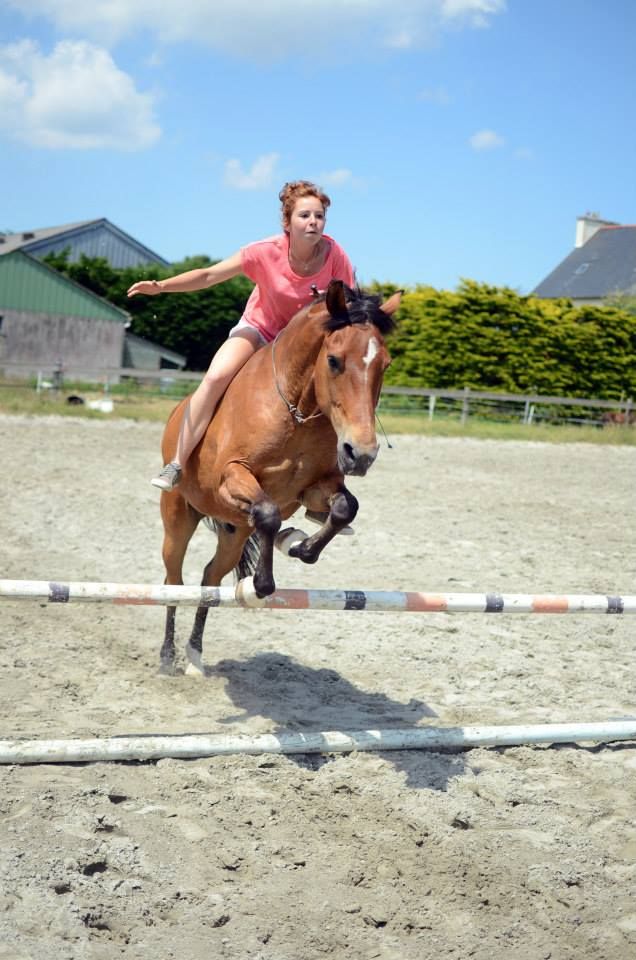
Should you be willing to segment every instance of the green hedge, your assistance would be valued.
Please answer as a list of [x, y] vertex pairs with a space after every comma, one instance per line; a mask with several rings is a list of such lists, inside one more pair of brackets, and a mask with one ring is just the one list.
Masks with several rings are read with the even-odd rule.
[[[465, 280], [454, 293], [420, 285], [404, 295], [398, 317], [398, 328], [388, 339], [393, 361], [385, 378], [386, 385], [479, 390], [617, 399], [636, 396], [636, 319], [633, 300], [619, 299], [606, 307], [574, 307], [569, 300], [544, 300], [520, 295], [513, 290]], [[155, 266], [122, 270], [113, 269], [105, 259], [82, 257], [79, 263], [69, 263], [67, 251], [45, 258], [50, 265], [132, 314], [131, 332], [186, 355], [188, 370], [203, 370], [233, 324], [237, 323], [253, 285], [242, 275], [205, 291], [183, 295], [127, 298], [126, 289], [139, 278], [158, 279], [208, 264], [208, 256], [190, 257], [167, 268]], [[373, 290], [387, 296], [397, 288], [391, 284], [373, 284]]]
[[398, 317], [397, 329], [387, 340], [393, 360], [384, 380], [387, 385], [458, 389], [465, 386], [477, 390], [619, 399], [627, 396], [636, 397], [636, 316], [618, 307], [574, 307], [569, 300], [543, 300], [530, 296], [522, 296], [513, 290], [465, 280], [454, 293], [420, 286], [404, 294]]

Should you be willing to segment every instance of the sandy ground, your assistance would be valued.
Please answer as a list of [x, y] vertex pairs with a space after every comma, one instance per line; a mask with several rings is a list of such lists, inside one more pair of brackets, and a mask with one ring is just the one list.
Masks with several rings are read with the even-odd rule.
[[[247, 756], [153, 763], [10, 766], [0, 768], [0, 959], [89, 958], [308, 960], [323, 957], [394, 960], [623, 960], [636, 954], [636, 743], [476, 749], [461, 753], [401, 752], [294, 758]], [[581, 615], [568, 617], [211, 611], [204, 647], [210, 678], [159, 678], [156, 670], [165, 614], [162, 608], [3, 603], [0, 609], [0, 737], [46, 738], [146, 733], [268, 732], [466, 724], [598, 721], [636, 715], [635, 619]], [[636, 565], [634, 510], [635, 449], [393, 437], [368, 477], [350, 484], [362, 503], [354, 538], [337, 538], [314, 568], [277, 556], [277, 585], [447, 591], [634, 593]], [[147, 482], [159, 463], [159, 426], [56, 419], [0, 418], [5, 479], [0, 503], [4, 578], [161, 582], [159, 495]], [[215, 541], [203, 528], [194, 539], [186, 568], [187, 582], [196, 583]], [[193, 612], [178, 612], [179, 646], [184, 644]]]

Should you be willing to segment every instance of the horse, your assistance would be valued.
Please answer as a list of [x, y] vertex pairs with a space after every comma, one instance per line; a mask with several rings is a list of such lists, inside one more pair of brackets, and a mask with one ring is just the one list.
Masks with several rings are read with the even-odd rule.
[[624, 426], [628, 425], [630, 426], [636, 424], [636, 411], [630, 410], [626, 412], [622, 411], [607, 411], [602, 414], [602, 424], [604, 427], [608, 427], [620, 425]]
[[[202, 586], [218, 586], [230, 571], [253, 572], [253, 589], [259, 599], [274, 593], [273, 549], [282, 524], [301, 506], [327, 516], [318, 531], [309, 537], [305, 534], [285, 552], [307, 564], [315, 563], [326, 545], [357, 516], [358, 501], [345, 486], [344, 475], [364, 476], [378, 455], [374, 413], [390, 357], [383, 337], [393, 328], [393, 315], [400, 303], [400, 292], [382, 302], [380, 297], [349, 288], [341, 281], [331, 281], [327, 290], [298, 312], [273, 342], [257, 351], [231, 381], [211, 420], [205, 435], [184, 466], [181, 481], [172, 491], [162, 492], [160, 505], [164, 531], [162, 552], [167, 584], [182, 584], [182, 566], [188, 544], [202, 518], [211, 518], [217, 537], [216, 552], [203, 571]], [[186, 650], [188, 672], [203, 673], [202, 640], [208, 607], [199, 605]], [[175, 668], [175, 606], [167, 606], [164, 641], [160, 653], [160, 673], [172, 674]], [[162, 440], [164, 463], [174, 458], [181, 423], [187, 412], [188, 397], [171, 413]]]

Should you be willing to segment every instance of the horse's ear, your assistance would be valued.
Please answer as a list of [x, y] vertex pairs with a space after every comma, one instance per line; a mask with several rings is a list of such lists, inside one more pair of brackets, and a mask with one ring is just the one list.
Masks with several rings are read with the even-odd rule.
[[326, 304], [329, 314], [334, 318], [342, 317], [347, 315], [347, 309], [345, 293], [345, 289], [343, 281], [334, 279], [330, 281], [327, 291], [326, 298]]
[[390, 298], [380, 305], [380, 309], [386, 314], [390, 316], [397, 310], [400, 304], [403, 291], [400, 290], [393, 294]]

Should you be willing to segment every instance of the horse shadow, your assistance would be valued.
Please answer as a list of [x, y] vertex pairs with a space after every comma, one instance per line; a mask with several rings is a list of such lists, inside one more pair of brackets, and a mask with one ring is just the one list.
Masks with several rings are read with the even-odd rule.
[[[244, 660], [226, 659], [206, 668], [207, 675], [223, 678], [228, 696], [241, 713], [224, 718], [223, 723], [229, 724], [255, 716], [270, 718], [274, 724], [273, 733], [314, 731], [318, 730], [347, 731], [377, 729], [413, 728], [421, 718], [437, 718], [436, 712], [422, 700], [410, 699], [407, 703], [395, 700], [382, 693], [361, 689], [331, 668], [312, 668], [278, 652], [262, 652]], [[449, 781], [464, 774], [462, 753], [422, 751], [383, 751], [383, 756], [406, 775], [406, 786], [446, 791]], [[290, 754], [287, 758], [300, 766], [314, 770], [331, 761], [334, 755]]]

